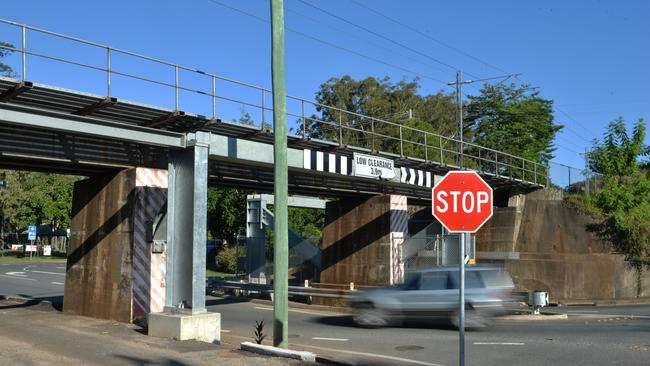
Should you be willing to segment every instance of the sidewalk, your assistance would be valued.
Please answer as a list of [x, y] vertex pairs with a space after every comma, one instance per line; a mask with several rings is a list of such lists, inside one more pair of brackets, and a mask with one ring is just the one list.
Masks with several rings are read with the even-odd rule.
[[70, 364], [99, 365], [167, 365], [171, 366], [200, 365], [244, 366], [263, 365], [275, 366], [284, 365], [306, 365], [298, 361], [281, 358], [266, 357], [238, 350], [239, 343], [228, 343], [227, 338], [220, 346], [194, 341], [177, 341], [146, 336], [138, 326], [78, 316], [64, 315], [47, 302], [25, 301], [0, 298], [0, 365], [55, 365]]

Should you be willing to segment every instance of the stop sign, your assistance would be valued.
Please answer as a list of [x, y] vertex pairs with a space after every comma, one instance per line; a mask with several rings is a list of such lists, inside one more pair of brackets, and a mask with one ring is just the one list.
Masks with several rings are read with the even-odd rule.
[[493, 215], [493, 194], [492, 189], [476, 172], [466, 171], [449, 171], [432, 190], [432, 215], [450, 232], [459, 232], [474, 233]]

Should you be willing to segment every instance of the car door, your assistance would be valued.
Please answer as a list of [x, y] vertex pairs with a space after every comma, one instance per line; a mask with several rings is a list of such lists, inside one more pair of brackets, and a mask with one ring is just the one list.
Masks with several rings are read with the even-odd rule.
[[403, 314], [408, 317], [415, 317], [419, 318], [436, 317], [442, 315], [441, 313], [445, 313], [450, 306], [450, 302], [454, 301], [448, 288], [449, 284], [449, 275], [448, 271], [432, 271], [430, 272], [424, 272], [420, 273], [418, 285], [417, 289], [403, 292], [401, 301], [403, 309]]

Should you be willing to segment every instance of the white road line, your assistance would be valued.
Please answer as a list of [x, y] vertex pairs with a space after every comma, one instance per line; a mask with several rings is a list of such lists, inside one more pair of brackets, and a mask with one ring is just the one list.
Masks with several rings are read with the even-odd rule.
[[307, 348], [311, 348], [326, 351], [337, 353], [341, 353], [355, 355], [370, 357], [395, 361], [402, 363], [407, 363], [420, 365], [431, 366], [444, 366], [439, 364], [416, 360], [397, 357], [378, 354], [361, 352], [327, 348], [301, 344], [293, 344], [293, 345]]
[[64, 283], [58, 282], [51, 282], [51, 284], [58, 285], [64, 285]]
[[525, 345], [525, 343], [517, 342], [475, 342], [472, 344], [477, 345], [514, 345], [518, 346]]
[[231, 331], [232, 330], [222, 329], [221, 332], [224, 333], [230, 333]]
[[567, 311], [567, 313], [597, 313], [600, 311], [592, 310], [587, 310], [583, 311]]
[[[332, 316], [333, 314], [334, 313], [312, 311], [308, 310], [294, 309], [289, 308], [288, 311], [296, 313], [300, 313], [304, 314], [322, 316]], [[273, 311], [273, 307], [254, 307], [254, 309], [262, 310]]]
[[315, 340], [332, 341], [346, 342], [350, 340], [349, 339], [339, 338], [318, 337], [317, 337], [313, 337], [310, 339]]
[[0, 274], [0, 276], [9, 278], [25, 280], [34, 281], [36, 281], [36, 279], [33, 279], [25, 277], [21, 277], [8, 275]]
[[7, 272], [4, 274], [11, 276], [23, 277], [27, 277], [27, 275], [23, 274], [26, 272]]
[[32, 270], [28, 270], [28, 272], [33, 273], [50, 274], [54, 275], [58, 275], [65, 276], [65, 273], [55, 272], [40, 271]]

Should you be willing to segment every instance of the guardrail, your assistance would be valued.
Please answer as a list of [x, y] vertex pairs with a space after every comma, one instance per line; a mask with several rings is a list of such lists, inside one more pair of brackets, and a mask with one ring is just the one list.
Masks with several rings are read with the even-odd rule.
[[[237, 289], [245, 291], [250, 291], [268, 294], [273, 294], [273, 286], [265, 284], [257, 284], [245, 282], [224, 280], [220, 278], [208, 277], [207, 280], [207, 287], [210, 289], [222, 288], [223, 289]], [[346, 299], [357, 290], [332, 289], [296, 286], [288, 286], [288, 294], [295, 296], [307, 296]]]
[[[421, 160], [425, 163], [433, 163], [476, 170], [485, 173], [542, 185], [549, 185], [549, 170], [547, 165], [507, 153], [386, 120], [349, 111], [335, 106], [325, 105], [294, 96], [287, 96], [287, 115], [297, 119], [296, 137], [304, 139], [317, 139], [335, 143], [341, 146], [352, 146]], [[175, 111], [181, 110], [181, 91], [209, 97], [212, 120], [217, 118], [218, 102], [227, 102], [254, 108], [260, 112], [261, 119], [260, 130], [266, 132], [272, 127], [273, 118], [266, 118], [274, 112], [267, 102], [272, 94], [271, 90], [186, 66], [66, 35], [6, 20], [0, 19], [0, 23], [15, 27], [21, 32], [21, 48], [0, 44], [0, 49], [21, 53], [21, 79], [26, 82], [28, 69], [28, 56], [54, 61], [98, 71], [106, 74], [105, 92], [107, 97], [112, 97], [113, 75], [173, 89]], [[28, 47], [29, 31], [100, 49], [104, 54], [100, 62], [91, 64]], [[124, 59], [117, 63], [115, 57], [126, 57], [161, 65], [167, 68], [166, 75], [172, 82], [127, 72], [114, 66], [124, 63]], [[242, 87], [258, 95], [246, 100], [217, 91], [234, 87]], [[202, 89], [192, 85], [197, 85], [196, 78], [208, 81], [209, 88]], [[66, 49], [65, 55], [76, 55], [71, 50]]]

